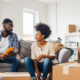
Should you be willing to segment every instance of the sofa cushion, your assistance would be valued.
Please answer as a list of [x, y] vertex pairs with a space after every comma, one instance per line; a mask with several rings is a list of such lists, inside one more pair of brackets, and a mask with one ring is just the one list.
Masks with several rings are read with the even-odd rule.
[[7, 63], [0, 63], [0, 68], [6, 68], [11, 67], [11, 64]]
[[21, 59], [20, 62], [19, 72], [27, 72], [27, 70], [24, 63], [24, 59]]
[[20, 42], [20, 55], [21, 59], [24, 59], [26, 57], [31, 57], [31, 46], [34, 41], [27, 41], [22, 40], [18, 41]]
[[[7, 63], [0, 63], [0, 68], [7, 68], [11, 67], [11, 64]], [[20, 68], [25, 68], [24, 59], [21, 59], [20, 62]]]
[[[2, 68], [0, 68], [0, 72], [10, 72], [11, 71], [11, 67], [8, 68], [6, 67]], [[0, 80], [2, 80], [1, 78]]]
[[20, 68], [25, 68], [24, 59], [21, 59], [20, 62]]

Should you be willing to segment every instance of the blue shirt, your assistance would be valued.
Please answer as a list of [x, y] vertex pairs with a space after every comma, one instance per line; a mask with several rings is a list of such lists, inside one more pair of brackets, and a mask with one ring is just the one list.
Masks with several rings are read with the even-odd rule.
[[[8, 39], [9, 41], [9, 48], [12, 47], [14, 47], [14, 49], [18, 49], [18, 39], [17, 34], [16, 34], [12, 32], [12, 36], [11, 34]], [[2, 31], [0, 31], [0, 42], [2, 38]]]

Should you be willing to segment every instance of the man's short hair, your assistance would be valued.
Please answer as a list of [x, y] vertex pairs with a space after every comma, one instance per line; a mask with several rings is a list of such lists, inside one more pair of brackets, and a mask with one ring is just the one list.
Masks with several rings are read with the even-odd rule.
[[13, 23], [13, 21], [7, 18], [8, 19], [4, 19], [2, 23], [3, 24], [5, 24], [9, 22]]

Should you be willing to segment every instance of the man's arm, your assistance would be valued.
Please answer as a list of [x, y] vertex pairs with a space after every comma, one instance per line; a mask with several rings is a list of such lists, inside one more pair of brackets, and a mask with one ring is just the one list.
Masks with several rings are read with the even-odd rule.
[[13, 42], [14, 51], [15, 49], [19, 49], [18, 42], [18, 38], [17, 34], [13, 34], [15, 35]]
[[14, 54], [16, 54], [20, 51], [17, 49], [15, 49], [13, 50]]
[[19, 50], [18, 47], [19, 49], [18, 43], [18, 39], [17, 34], [14, 34], [13, 44], [14, 50], [8, 53], [10, 57], [11, 56], [16, 56], [14, 55], [18, 54]]

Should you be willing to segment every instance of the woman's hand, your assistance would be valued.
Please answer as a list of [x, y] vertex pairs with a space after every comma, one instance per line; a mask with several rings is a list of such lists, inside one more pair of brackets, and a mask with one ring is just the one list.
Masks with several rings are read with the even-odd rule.
[[40, 80], [41, 74], [37, 69], [36, 71], [38, 80]]
[[33, 59], [35, 66], [35, 72], [36, 70], [38, 80], [40, 80], [41, 73], [39, 72], [37, 64], [37, 60], [35, 59]]
[[45, 58], [45, 55], [43, 54], [41, 55], [35, 60], [39, 61], [43, 58]]

